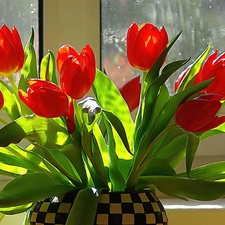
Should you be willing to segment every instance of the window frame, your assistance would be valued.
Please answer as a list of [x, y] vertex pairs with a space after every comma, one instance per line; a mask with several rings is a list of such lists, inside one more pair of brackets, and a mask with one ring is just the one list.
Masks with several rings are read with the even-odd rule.
[[[87, 43], [91, 45], [95, 53], [98, 67], [100, 67], [100, 36], [101, 38], [100, 31], [101, 31], [100, 24], [100, 0], [82, 0], [84, 1], [76, 0], [67, 0], [67, 4], [62, 0], [48, 0], [46, 1], [40, 0], [40, 9], [43, 9], [43, 14], [40, 13], [40, 23], [43, 24], [39, 27], [40, 31], [40, 37], [43, 41], [40, 49], [40, 56], [41, 56], [47, 53], [49, 49], [57, 56], [57, 49], [64, 44], [70, 44], [79, 51]], [[207, 218], [204, 222], [205, 225], [211, 225], [211, 218], [213, 218], [214, 224], [220, 224], [224, 214], [225, 207], [221, 210], [216, 210], [212, 207], [209, 209], [200, 209], [196, 210], [190, 209], [185, 209], [181, 210], [177, 208], [167, 210], [170, 223], [174, 225], [180, 225], [179, 217], [183, 224], [202, 224], [202, 219]], [[15, 216], [6, 216], [1, 223], [2, 225], [13, 224], [22, 224], [24, 214], [19, 214]], [[214, 157], [218, 159], [222, 156], [213, 156], [213, 154], [209, 154], [207, 155], [201, 155], [196, 158], [196, 164], [210, 160]], [[177, 205], [181, 204], [186, 205], [185, 200], [180, 203], [173, 199], [169, 199], [171, 203]], [[0, 185], [4, 185], [9, 179], [0, 179]], [[73, 23], [78, 18], [78, 23]], [[194, 202], [193, 204], [198, 204], [198, 202]], [[214, 145], [213, 149], [215, 149]]]

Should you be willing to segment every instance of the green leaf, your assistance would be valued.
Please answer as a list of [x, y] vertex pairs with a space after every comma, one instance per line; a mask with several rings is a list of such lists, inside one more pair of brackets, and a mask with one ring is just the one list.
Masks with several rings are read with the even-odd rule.
[[123, 176], [121, 171], [119, 169], [119, 159], [117, 155], [116, 150], [117, 146], [115, 141], [113, 131], [110, 123], [106, 123], [106, 125], [109, 137], [109, 154], [108, 152], [109, 158], [109, 175], [111, 183], [111, 189], [114, 191], [120, 191], [125, 189], [125, 180]]
[[75, 187], [71, 184], [64, 181], [57, 180], [48, 175], [44, 173], [34, 173], [22, 175], [16, 178], [10, 182], [4, 187], [0, 193], [0, 208], [7, 207], [13, 207], [21, 205], [29, 204], [48, 197], [57, 196], [75, 190]]
[[125, 101], [117, 88], [109, 78], [105, 74], [98, 70], [97, 69], [95, 80], [93, 86], [93, 90], [96, 96], [97, 100], [103, 109], [109, 111], [115, 115], [121, 122], [122, 123], [125, 130], [129, 145], [131, 148], [133, 141], [134, 127], [134, 123], [131, 117], [131, 115], [128, 107]]
[[27, 211], [30, 207], [31, 209], [32, 203], [29, 204], [21, 205], [10, 207], [0, 208], [0, 212], [6, 215], [11, 215], [21, 213]]
[[59, 147], [67, 143], [71, 143], [72, 142], [69, 135], [68, 131], [57, 123], [56, 120], [37, 116], [35, 115], [31, 115], [33, 116], [21, 117], [12, 122], [1, 129], [0, 130], [0, 146], [4, 147], [12, 143], [16, 143], [20, 142], [24, 138], [25, 138], [32, 142], [35, 141], [39, 144], [45, 145], [46, 147], [53, 148]]
[[225, 132], [225, 123], [224, 123], [219, 126], [211, 130], [205, 132], [200, 135], [201, 140], [202, 140], [211, 136], [213, 136], [217, 134], [221, 134]]
[[58, 84], [56, 76], [56, 70], [55, 59], [54, 55], [50, 50], [47, 55], [43, 57], [41, 62], [40, 69], [40, 79], [50, 81], [56, 84], [56, 85]]
[[171, 167], [175, 168], [182, 162], [185, 157], [186, 147], [187, 136], [186, 135], [182, 135], [178, 136], [173, 139], [167, 139], [174, 136], [170, 135], [164, 139], [166, 140], [162, 142], [160, 146], [156, 146], [156, 151], [153, 146], [152, 150], [150, 152], [150, 156], [156, 152], [157, 150], [157, 154], [155, 155], [155, 159], [160, 159], [166, 161], [169, 165], [170, 163]]
[[122, 141], [127, 150], [130, 154], [132, 154], [129, 144], [126, 134], [126, 132], [123, 126], [123, 125], [119, 119], [120, 118], [118, 118], [112, 113], [108, 111], [104, 110], [103, 111], [104, 115], [106, 116], [109, 121], [115, 129]]
[[1, 213], [0, 214], [0, 222], [1, 222], [5, 215]]
[[[26, 157], [20, 157], [13, 155], [8, 154], [0, 152], [0, 160], [1, 164], [9, 165], [13, 166], [14, 167], [18, 167], [18, 170], [21, 171], [21, 168], [24, 168], [28, 170], [34, 171], [45, 172], [45, 171], [47, 172], [44, 168], [35, 164], [35, 161], [29, 161], [31, 160], [24, 158]], [[2, 165], [1, 165], [1, 169], [4, 170], [4, 166]], [[8, 173], [9, 171], [6, 170]], [[10, 172], [14, 172], [12, 171], [10, 171]], [[31, 152], [30, 154], [32, 154]], [[39, 160], [38, 161], [39, 163]]]
[[60, 149], [63, 153], [71, 162], [74, 166], [79, 174], [80, 177], [82, 181], [85, 187], [87, 184], [87, 176], [85, 166], [82, 155], [82, 149], [80, 149], [76, 148], [73, 144], [69, 144], [64, 146]]
[[[206, 165], [201, 166], [197, 168], [191, 170], [189, 175], [191, 179], [201, 179], [213, 181], [225, 181], [225, 175], [224, 171], [225, 166], [225, 162], [221, 161], [223, 162], [218, 162]], [[178, 176], [183, 177], [187, 177], [187, 172], [178, 174]]]
[[211, 84], [212, 80], [207, 80], [207, 81], [200, 83], [185, 90], [176, 94], [169, 99], [160, 112], [154, 121], [154, 123], [150, 129], [146, 132], [145, 137], [141, 142], [145, 145], [150, 145], [148, 144], [161, 133], [166, 127], [169, 123], [173, 117], [179, 105], [185, 101], [194, 94], [199, 91], [206, 87], [210, 82]]
[[98, 143], [94, 136], [92, 131], [88, 132], [87, 128], [83, 130], [82, 141], [82, 146], [86, 156], [88, 159], [87, 163], [89, 170], [90, 173], [95, 184], [95, 186], [106, 187], [107, 187], [107, 181], [104, 169], [104, 166]]
[[166, 194], [183, 198], [196, 199], [194, 200], [208, 201], [217, 199], [225, 196], [225, 182], [212, 181], [199, 179], [190, 179], [182, 177], [168, 176], [148, 176], [144, 177], [141, 177], [138, 182], [137, 187], [139, 189], [145, 187], [151, 187], [155, 186], [158, 190]]
[[192, 164], [194, 160], [196, 152], [197, 152], [200, 141], [199, 137], [197, 136], [193, 133], [188, 133], [187, 138], [186, 155], [186, 168], [188, 176], [190, 175], [190, 171], [191, 171]]
[[159, 71], [165, 59], [167, 54], [178, 38], [180, 36], [181, 32], [179, 32], [167, 45], [163, 52], [161, 54], [151, 68], [148, 72], [146, 76], [145, 80], [147, 83], [148, 84], [147, 87], [147, 89], [149, 85], [158, 77], [159, 73]]
[[[138, 118], [139, 123], [136, 123], [135, 145], [135, 150], [137, 147], [140, 143], [141, 139], [151, 128], [152, 123], [157, 115], [159, 114], [159, 110], [164, 106], [166, 102], [169, 98], [169, 94], [167, 88], [165, 87], [165, 83], [166, 81], [173, 73], [187, 62], [187, 60], [181, 60], [179, 61], [173, 62], [164, 67], [162, 74], [153, 81], [146, 90], [145, 97], [143, 98], [144, 104], [143, 103], [144, 106], [138, 113], [142, 115], [138, 115], [139, 119]], [[161, 103], [162, 101], [163, 99], [163, 104]]]
[[[36, 57], [36, 53], [34, 48], [32, 44], [29, 42], [28, 42], [26, 47], [27, 51], [26, 50], [27, 55], [27, 59], [26, 57], [25, 62], [21, 71], [22, 75], [24, 76], [25, 80], [29, 78], [38, 78], [37, 67]], [[24, 79], [22, 83], [21, 81], [19, 84], [19, 88], [24, 90], [25, 91], [27, 89], [24, 89], [26, 85], [26, 83], [24, 83]]]
[[79, 187], [80, 187], [84, 186], [81, 184], [80, 177], [75, 168], [69, 159], [60, 151], [56, 149], [49, 149], [42, 147], [44, 146], [37, 145], [39, 146], [35, 146], [40, 149], [39, 153], [48, 161], [60, 171], [75, 185]]
[[99, 199], [99, 194], [94, 192], [96, 191], [90, 188], [86, 188], [84, 189], [79, 191], [76, 197], [73, 205], [71, 209], [67, 220], [66, 225], [90, 225], [94, 224], [94, 222], [96, 214], [97, 207]]
[[162, 159], [158, 159], [156, 158], [152, 160], [151, 163], [150, 162], [142, 175], [143, 176], [162, 175], [167, 176], [171, 176], [176, 175], [176, 173], [172, 166], [169, 163]]
[[0, 89], [4, 97], [4, 102], [3, 109], [12, 120], [16, 119], [20, 117], [20, 106], [18, 97], [12, 88], [9, 87], [4, 81], [0, 80]]
[[209, 44], [208, 46], [204, 51], [195, 61], [191, 66], [191, 68], [190, 70], [183, 80], [179, 86], [178, 91], [179, 92], [184, 90], [188, 88], [189, 87], [193, 86], [195, 78], [199, 71], [204, 61], [210, 50], [211, 46]]
[[[30, 36], [27, 43], [31, 43], [29, 44], [34, 45], [34, 29], [35, 28], [31, 27], [31, 31]], [[25, 55], [28, 56], [26, 55], [29, 51], [29, 46], [30, 45], [26, 44], [25, 49]]]

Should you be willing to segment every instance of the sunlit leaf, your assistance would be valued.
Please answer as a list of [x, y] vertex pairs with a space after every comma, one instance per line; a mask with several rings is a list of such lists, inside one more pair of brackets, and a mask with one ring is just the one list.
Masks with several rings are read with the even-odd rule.
[[52, 119], [37, 116], [33, 115], [34, 116], [21, 117], [7, 125], [0, 130], [0, 146], [6, 146], [12, 143], [19, 143], [24, 137], [30, 141], [35, 141], [40, 144], [45, 144], [46, 147], [58, 147], [64, 144], [71, 142], [70, 137], [68, 131], [64, 128], [60, 126]]
[[137, 188], [141, 188], [150, 186], [151, 187], [154, 185], [160, 191], [164, 193], [171, 194], [172, 196], [176, 195], [177, 197], [179, 196], [182, 198], [186, 198], [204, 201], [208, 201], [217, 199], [225, 196], [225, 182], [212, 181], [208, 180], [198, 179], [190, 179], [182, 177], [168, 176], [147, 176], [145, 177], [141, 177], [138, 182], [137, 187]]
[[98, 202], [99, 196], [99, 194], [94, 192], [96, 191], [90, 188], [86, 188], [84, 189], [79, 191], [76, 197], [73, 205], [70, 212], [67, 220], [66, 225], [89, 225], [94, 224]]
[[40, 67], [40, 79], [50, 81], [56, 84], [57, 85], [56, 70], [55, 59], [54, 55], [50, 50], [47, 55], [44, 57], [42, 59]]
[[29, 204], [48, 197], [61, 195], [68, 192], [75, 190], [75, 187], [71, 184], [64, 181], [57, 180], [48, 175], [44, 173], [34, 173], [30, 174], [26, 174], [16, 178], [10, 182], [4, 187], [0, 193], [0, 208], [9, 207], [13, 207], [21, 205]]
[[104, 74], [101, 71], [97, 70], [96, 73], [96, 77], [93, 86], [93, 90], [99, 103], [102, 108], [112, 113], [117, 116], [123, 125], [124, 129], [125, 129], [127, 138], [130, 146], [132, 146], [133, 141], [134, 127], [134, 123], [132, 119], [130, 114], [129, 109], [125, 101], [121, 95], [119, 91], [110, 79]]

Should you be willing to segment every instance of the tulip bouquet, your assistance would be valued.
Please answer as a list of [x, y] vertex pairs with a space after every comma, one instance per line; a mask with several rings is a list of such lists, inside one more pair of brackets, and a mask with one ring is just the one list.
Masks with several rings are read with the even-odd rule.
[[[173, 95], [169, 93], [166, 83], [170, 76], [187, 64], [189, 59], [167, 62], [167, 56], [181, 33], [169, 41], [167, 33], [164, 27], [160, 29], [148, 22], [139, 26], [133, 22], [127, 31], [127, 57], [132, 67], [140, 69], [141, 75], [134, 78], [118, 89], [105, 73], [96, 68], [94, 54], [90, 46], [86, 45], [79, 54], [71, 45], [65, 45], [59, 48], [57, 57], [50, 51], [42, 60], [38, 71], [36, 57], [33, 45], [34, 37], [32, 33], [24, 49], [21, 43], [20, 35], [14, 26], [11, 31], [5, 24], [0, 28], [0, 76], [7, 78], [0, 81], [0, 100], [2, 128], [0, 130], [0, 174], [13, 178], [0, 192], [0, 211], [2, 215], [19, 213], [27, 210], [40, 199], [60, 195], [80, 188], [79, 196], [74, 203], [76, 211], [75, 216], [89, 210], [89, 221], [76, 224], [93, 224], [93, 217], [98, 199], [96, 192], [106, 191], [115, 192], [120, 191], [129, 192], [147, 189], [156, 189], [168, 195], [184, 199], [213, 200], [225, 196], [225, 162], [217, 162], [197, 168], [191, 168], [200, 142], [205, 138], [225, 131], [225, 116], [219, 116], [225, 97], [225, 85], [223, 81], [225, 76], [225, 53], [218, 56], [218, 50], [209, 56], [210, 46], [190, 65], [186, 67], [176, 81]], [[186, 170], [181, 173], [176, 172], [177, 165], [186, 160]], [[130, 113], [137, 108], [134, 119]], [[88, 199], [89, 204], [79, 200]], [[74, 223], [69, 220], [68, 225]]]

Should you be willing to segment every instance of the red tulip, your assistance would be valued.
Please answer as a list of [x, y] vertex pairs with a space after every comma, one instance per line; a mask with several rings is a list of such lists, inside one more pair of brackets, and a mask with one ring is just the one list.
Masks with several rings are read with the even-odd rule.
[[60, 75], [60, 81], [62, 90], [73, 99], [79, 99], [83, 97], [87, 93], [91, 87], [94, 81], [95, 75], [95, 59], [94, 54], [92, 50], [88, 44], [82, 50], [79, 55], [71, 46], [65, 45], [59, 49], [58, 54], [57, 61], [57, 65]]
[[24, 52], [20, 36], [15, 26], [12, 27], [12, 33], [10, 30], [6, 25], [3, 25], [0, 29], [0, 76], [10, 76], [15, 73], [19, 71], [22, 67], [24, 62]]
[[176, 92], [179, 87], [179, 86], [183, 80], [190, 70], [191, 68], [191, 66], [188, 67], [180, 74], [175, 82], [174, 87], [174, 92]]
[[119, 89], [121, 94], [126, 102], [129, 108], [130, 112], [131, 112], [137, 108], [139, 104], [140, 99], [141, 85], [140, 80], [140, 76], [137, 76], [135, 77], [129, 81], [123, 86]]
[[163, 26], [161, 30], [160, 30], [152, 24], [148, 23], [144, 23], [139, 28], [136, 23], [132, 23], [128, 30], [127, 35], [127, 56], [129, 61], [132, 66], [141, 70], [146, 71], [150, 69], [156, 60], [160, 55], [163, 51], [168, 43], [168, 36], [166, 31]]
[[216, 58], [217, 54], [218, 54], [218, 50], [211, 54], [210, 56], [206, 61], [202, 68], [198, 74], [195, 81], [195, 84], [205, 81], [209, 79], [213, 78], [213, 81], [203, 90], [201, 91], [207, 94], [217, 94], [223, 96], [223, 98], [221, 99], [225, 100], [225, 53], [222, 54]]
[[[225, 53], [222, 54], [216, 58], [217, 54], [218, 54], [218, 50], [211, 54], [205, 62], [196, 76], [194, 84], [197, 84], [210, 79], [213, 78], [213, 81], [204, 89], [200, 92], [207, 94], [214, 94], [221, 95], [223, 100], [225, 100]], [[175, 91], [177, 90], [180, 84], [188, 73], [189, 69], [190, 70], [191, 66], [190, 65], [187, 69], [182, 72], [175, 83]]]
[[218, 116], [217, 114], [223, 104], [219, 101], [221, 100], [221, 96], [217, 95], [204, 95], [199, 97], [185, 102], [179, 106], [177, 110], [175, 115], [175, 119], [178, 125], [182, 127], [186, 131], [198, 133], [199, 132], [204, 132], [212, 129], [216, 127], [225, 122], [225, 116]]
[[29, 80], [28, 81], [29, 87], [27, 93], [22, 90], [19, 90], [19, 96], [22, 101], [36, 114], [43, 117], [50, 118], [62, 116], [66, 115], [69, 106], [69, 102], [68, 97], [58, 86], [51, 82], [37, 79], [31, 79]]
[[4, 105], [4, 97], [1, 91], [0, 92], [0, 111]]

